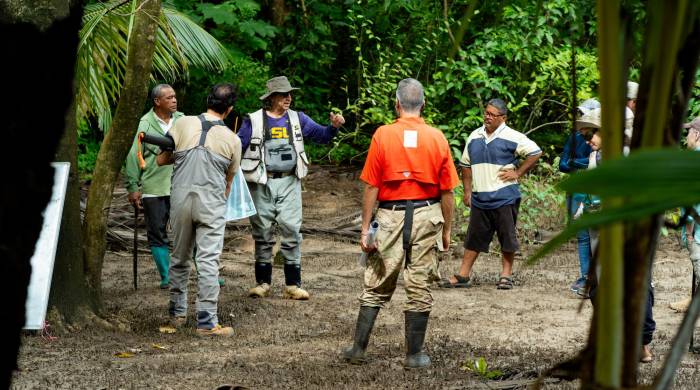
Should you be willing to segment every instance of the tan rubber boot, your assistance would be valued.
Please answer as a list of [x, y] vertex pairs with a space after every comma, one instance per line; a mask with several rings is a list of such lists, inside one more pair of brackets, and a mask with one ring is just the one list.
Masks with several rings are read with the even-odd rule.
[[262, 283], [253, 288], [250, 289], [248, 295], [249, 297], [258, 298], [263, 298], [269, 296], [270, 292], [270, 285], [266, 283]]
[[217, 324], [211, 329], [203, 329], [199, 328], [195, 331], [198, 336], [205, 337], [213, 336], [228, 337], [233, 336], [234, 332], [232, 327], [223, 327], [219, 324]]
[[286, 286], [283, 293], [283, 298], [287, 299], [300, 300], [308, 300], [310, 296], [308, 292], [300, 287], [294, 286]]
[[672, 303], [669, 306], [671, 309], [679, 313], [683, 313], [687, 311], [689, 306], [691, 302], [691, 298], [688, 298], [683, 300]]

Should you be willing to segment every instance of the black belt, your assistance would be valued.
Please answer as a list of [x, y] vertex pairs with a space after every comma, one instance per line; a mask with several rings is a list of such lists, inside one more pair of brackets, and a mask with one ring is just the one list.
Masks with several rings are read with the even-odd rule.
[[440, 202], [440, 199], [428, 199], [426, 200], [407, 200], [385, 201], [380, 201], [378, 208], [396, 210], [405, 210], [404, 217], [404, 222], [402, 234], [403, 247], [405, 254], [406, 261], [405, 264], [405, 269], [411, 261], [411, 251], [410, 238], [412, 229], [414, 209], [429, 206]]
[[433, 198], [435, 199], [417, 200], [404, 200], [384, 201], [380, 201], [378, 207], [384, 209], [403, 210], [407, 209], [409, 203], [411, 203], [413, 209], [433, 205], [431, 204], [439, 203], [441, 199]]
[[285, 177], [289, 176], [293, 174], [293, 172], [267, 172], [267, 176], [270, 178], [272, 178], [276, 179]]

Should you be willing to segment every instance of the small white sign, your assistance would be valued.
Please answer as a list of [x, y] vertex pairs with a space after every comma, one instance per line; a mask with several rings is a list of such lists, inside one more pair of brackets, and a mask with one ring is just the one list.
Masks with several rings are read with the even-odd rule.
[[35, 246], [35, 251], [30, 261], [32, 269], [25, 308], [26, 320], [24, 328], [37, 330], [43, 328], [47, 307], [56, 252], [70, 166], [68, 162], [51, 163], [55, 170], [54, 180], [51, 198], [43, 213], [44, 219], [40, 235]]
[[417, 148], [417, 131], [415, 130], [404, 130], [404, 147], [407, 148]]

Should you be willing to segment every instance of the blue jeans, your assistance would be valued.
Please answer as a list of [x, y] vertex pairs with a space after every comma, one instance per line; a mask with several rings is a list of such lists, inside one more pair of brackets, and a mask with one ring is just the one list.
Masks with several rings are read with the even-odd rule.
[[[591, 255], [591, 250], [590, 235], [588, 229], [577, 231], [578, 250], [580, 267], [580, 275], [576, 282], [578, 283], [582, 282], [586, 279], [588, 274]], [[581, 204], [585, 199], [585, 195], [581, 194], [573, 194], [570, 200], [569, 208], [569, 212], [572, 217], [575, 214]]]

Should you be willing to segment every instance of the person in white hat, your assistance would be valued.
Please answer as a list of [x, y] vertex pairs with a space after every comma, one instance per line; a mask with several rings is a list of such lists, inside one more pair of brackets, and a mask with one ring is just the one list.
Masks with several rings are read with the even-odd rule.
[[625, 110], [625, 122], [623, 142], [623, 155], [629, 155], [633, 130], [634, 116], [636, 112], [636, 105], [638, 89], [638, 83], [631, 81], [627, 81], [627, 89], [626, 96], [627, 100]]
[[[596, 163], [598, 154], [593, 150], [591, 142], [600, 126], [600, 105], [595, 99], [590, 99], [578, 108], [583, 114], [576, 122], [576, 127], [574, 157], [571, 156], [571, 137], [567, 140], [560, 161], [560, 171], [570, 173], [591, 168], [590, 163], [591, 156], [595, 156], [592, 162]], [[577, 244], [579, 259], [579, 278], [570, 286], [571, 291], [581, 298], [588, 298], [588, 290], [587, 281], [591, 256], [591, 236], [588, 228], [577, 232]], [[573, 218], [577, 218], [581, 215], [586, 204], [591, 202], [591, 196], [583, 193], [574, 193], [567, 201], [568, 209]]]
[[278, 76], [267, 81], [265, 94], [260, 97], [264, 108], [250, 114], [244, 121], [238, 133], [244, 151], [241, 163], [241, 168], [249, 187], [257, 213], [249, 218], [255, 243], [255, 272], [256, 286], [249, 290], [249, 297], [263, 298], [269, 295], [272, 281], [272, 249], [276, 242], [274, 235], [275, 224], [279, 228], [281, 239], [280, 253], [284, 259], [285, 288], [282, 297], [297, 300], [309, 300], [309, 293], [301, 287], [301, 248], [302, 236], [300, 232], [302, 217], [301, 179], [307, 176], [309, 161], [304, 149], [304, 141], [308, 139], [318, 143], [328, 143], [336, 134], [345, 121], [341, 114], [329, 113], [330, 124], [326, 126], [319, 125], [302, 112], [291, 110], [292, 92], [299, 89], [292, 87], [286, 76]]
[[[599, 130], [601, 127], [601, 110], [597, 109], [591, 111], [579, 119], [576, 123], [577, 130], [581, 132], [593, 150], [589, 160], [588, 169], [593, 169], [600, 163], [601, 157], [600, 150], [602, 146], [602, 141]], [[644, 319], [642, 333], [642, 349], [640, 359], [641, 362], [648, 363], [654, 359], [649, 346], [656, 328], [656, 324], [653, 318], [653, 312], [652, 308], [654, 300], [654, 294], [653, 285], [650, 285], [646, 302], [645, 318]], [[584, 287], [577, 294], [582, 297], [592, 297], [595, 293], [595, 281], [588, 281]], [[597, 235], [593, 229], [589, 233], [591, 237], [591, 254], [596, 253], [597, 239]], [[588, 210], [592, 210], [596, 202], [595, 197], [589, 195]], [[576, 213], [580, 216], [580, 212]]]
[[627, 94], [626, 92], [627, 101], [626, 105], [634, 114], [636, 111], [636, 103], [639, 84], [632, 81], [627, 81]]
[[[559, 163], [559, 170], [564, 173], [573, 173], [579, 170], [583, 170], [587, 169], [589, 161], [589, 157], [592, 151], [591, 147], [587, 142], [581, 132], [577, 131], [569, 137], [564, 144]], [[584, 291], [591, 255], [589, 231], [586, 229], [577, 232], [577, 246], [579, 258], [580, 272], [579, 276], [570, 287], [571, 291], [581, 297], [585, 297]], [[576, 193], [567, 195], [567, 210], [572, 217], [575, 214], [585, 200], [587, 194]], [[582, 116], [588, 115], [591, 111], [600, 108], [600, 103], [593, 97], [582, 102], [578, 107], [579, 115]], [[583, 294], [578, 294], [580, 290]]]

